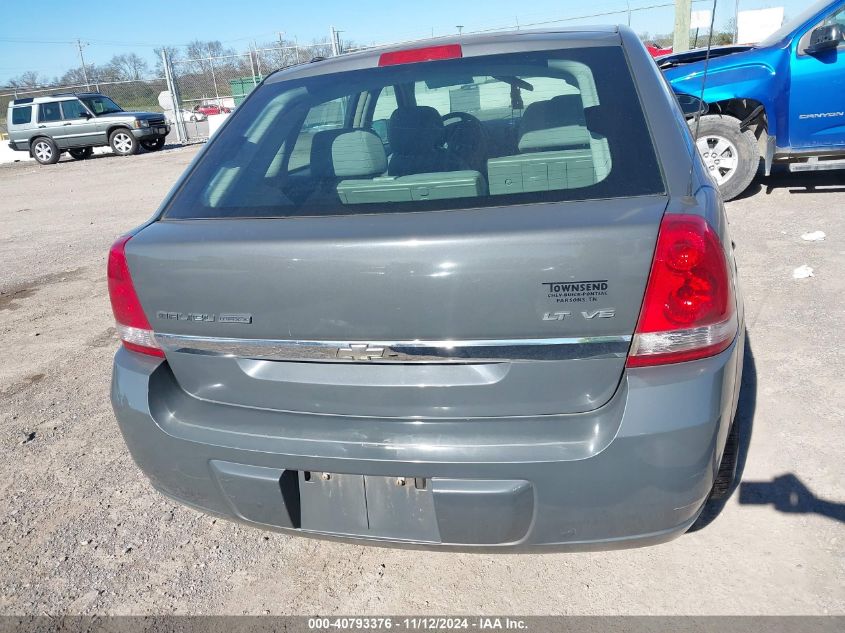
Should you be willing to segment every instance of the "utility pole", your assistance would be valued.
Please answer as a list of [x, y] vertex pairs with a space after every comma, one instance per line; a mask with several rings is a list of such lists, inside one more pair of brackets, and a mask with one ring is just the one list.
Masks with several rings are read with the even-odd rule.
[[735, 10], [733, 42], [734, 44], [738, 44], [738, 24], [739, 4], [739, 0], [735, 0]]
[[673, 52], [677, 53], [689, 50], [689, 39], [691, 20], [692, 0], [675, 0], [675, 15], [673, 45]]
[[166, 46], [162, 46], [161, 51], [161, 55], [167, 88], [170, 95], [170, 106], [173, 111], [173, 116], [178, 140], [181, 145], [187, 142], [187, 135], [183, 118], [182, 113], [178, 90], [174, 76], [170, 58]]
[[255, 53], [256, 63], [259, 78], [262, 77], [261, 58], [257, 47], [257, 43], [254, 39], [252, 42], [252, 47]]
[[333, 25], [330, 28], [330, 32], [332, 56], [336, 56], [340, 54], [339, 39], [338, 32]]
[[90, 91], [90, 85], [88, 77], [87, 71], [83, 54], [83, 45], [79, 39], [77, 39], [77, 43], [78, 51], [79, 56], [84, 79], [86, 84], [86, 88]]

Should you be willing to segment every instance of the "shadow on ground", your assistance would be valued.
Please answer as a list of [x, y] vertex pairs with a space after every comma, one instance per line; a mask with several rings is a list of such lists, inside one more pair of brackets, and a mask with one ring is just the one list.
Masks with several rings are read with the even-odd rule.
[[742, 482], [739, 491], [739, 504], [766, 505], [772, 504], [776, 510], [786, 513], [807, 514], [817, 514], [841, 522], [845, 522], [845, 504], [832, 502], [817, 497], [796, 475], [790, 473], [776, 477], [770, 482]]
[[845, 192], [845, 170], [835, 170], [811, 172], [801, 172], [793, 173], [784, 167], [773, 167], [772, 172], [769, 176], [758, 175], [752, 183], [737, 199], [745, 199], [763, 192], [768, 195], [777, 189], [787, 189], [790, 194], [823, 193], [840, 193]]
[[709, 500], [696, 523], [690, 528], [690, 532], [697, 531], [709, 525], [721, 512], [727, 502], [738, 488], [738, 502], [743, 505], [771, 505], [780, 512], [799, 514], [816, 514], [845, 523], [845, 504], [833, 502], [816, 496], [795, 474], [790, 473], [779, 476], [770, 481], [742, 481], [751, 440], [753, 423], [756, 406], [757, 384], [757, 373], [750, 338], [746, 338], [741, 390], [734, 422], [738, 427], [738, 452], [736, 473], [729, 492], [722, 498]]

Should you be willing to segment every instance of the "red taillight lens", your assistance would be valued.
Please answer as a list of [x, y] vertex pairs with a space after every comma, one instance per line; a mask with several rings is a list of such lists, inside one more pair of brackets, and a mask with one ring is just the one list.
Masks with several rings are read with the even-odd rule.
[[651, 270], [637, 327], [627, 363], [629, 368], [687, 361], [714, 355], [726, 349], [737, 335], [737, 325], [734, 294], [725, 255], [717, 234], [699, 215], [666, 215], [661, 223]]
[[462, 54], [461, 46], [457, 44], [448, 44], [428, 47], [388, 52], [381, 54], [379, 61], [379, 66], [385, 66], [417, 62], [461, 58]]
[[122, 236], [112, 246], [109, 253], [107, 274], [110, 299], [119, 335], [125, 347], [133, 351], [154, 356], [163, 357], [163, 353], [156, 341], [151, 327], [144, 313], [134, 288], [125, 255], [125, 246], [132, 236]]

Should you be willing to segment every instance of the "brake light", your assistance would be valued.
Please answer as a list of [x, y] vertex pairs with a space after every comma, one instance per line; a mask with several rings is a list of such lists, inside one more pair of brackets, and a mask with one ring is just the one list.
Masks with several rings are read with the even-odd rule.
[[420, 48], [401, 50], [382, 53], [379, 59], [379, 66], [385, 66], [417, 62], [461, 58], [462, 54], [461, 46], [457, 44], [447, 44]]
[[129, 350], [158, 357], [164, 357], [163, 352], [156, 341], [153, 331], [143, 311], [132, 281], [125, 255], [125, 246], [132, 236], [123, 236], [112, 245], [109, 254], [107, 271], [109, 294], [119, 336], [124, 346]]
[[737, 324], [734, 293], [727, 266], [727, 260], [719, 239], [714, 230], [699, 215], [665, 215], [660, 227], [650, 274], [638, 323], [627, 362], [627, 367], [639, 367], [689, 361], [715, 355], [728, 347], [737, 335]]

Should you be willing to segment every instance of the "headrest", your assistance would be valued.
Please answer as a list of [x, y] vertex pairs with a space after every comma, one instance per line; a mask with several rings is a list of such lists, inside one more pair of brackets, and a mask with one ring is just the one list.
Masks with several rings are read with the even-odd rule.
[[556, 113], [564, 122], [569, 122], [576, 121], [583, 124], [584, 118], [584, 105], [580, 94], [575, 93], [569, 94], [557, 95], [551, 99], [551, 103]]
[[339, 178], [360, 177], [370, 177], [383, 174], [387, 168], [387, 160], [382, 140], [374, 132], [367, 130], [353, 130], [339, 134], [333, 141], [331, 148], [331, 157], [334, 175]]
[[559, 95], [547, 101], [541, 101], [530, 104], [524, 111], [520, 124], [520, 137], [518, 146], [520, 151], [539, 151], [567, 147], [587, 145], [589, 140], [581, 98], [577, 93], [569, 95]]
[[418, 154], [432, 152], [443, 145], [445, 132], [443, 123], [437, 110], [428, 106], [411, 106], [396, 109], [391, 116], [388, 125], [388, 136], [392, 152], [396, 154]]
[[348, 132], [348, 130], [340, 129], [317, 132], [314, 134], [311, 141], [310, 160], [310, 167], [312, 175], [317, 178], [333, 178], [335, 175], [332, 157], [332, 146], [336, 138], [340, 135]]

